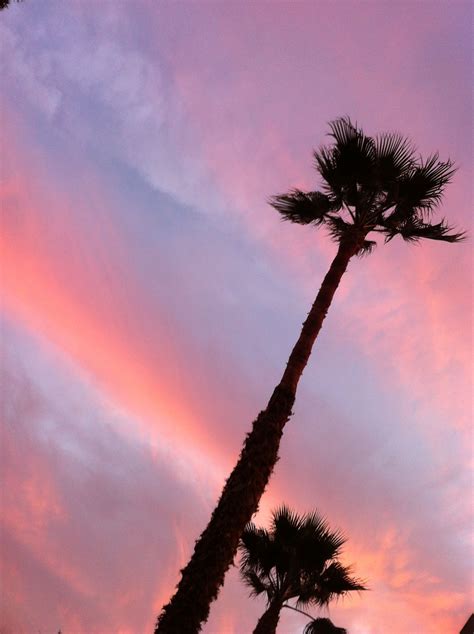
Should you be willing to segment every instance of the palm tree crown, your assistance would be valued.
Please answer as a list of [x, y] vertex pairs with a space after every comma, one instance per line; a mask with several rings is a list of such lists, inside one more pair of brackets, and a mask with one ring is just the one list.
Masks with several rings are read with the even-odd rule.
[[242, 554], [240, 568], [243, 580], [250, 587], [252, 596], [265, 595], [269, 606], [276, 605], [281, 609], [287, 600], [296, 599], [296, 606], [325, 606], [333, 599], [352, 591], [366, 590], [361, 581], [352, 577], [350, 568], [342, 565], [337, 559], [346, 540], [339, 531], [331, 531], [326, 521], [315, 512], [301, 517], [284, 506], [273, 512], [271, 529], [258, 528], [252, 523], [248, 524], [241, 538], [240, 550]]
[[408, 241], [417, 241], [424, 238], [454, 242], [464, 239], [464, 232], [454, 232], [444, 219], [437, 223], [430, 222], [430, 215], [441, 200], [445, 186], [449, 183], [455, 171], [453, 164], [450, 160], [440, 161], [437, 152], [424, 160], [416, 157], [416, 152], [410, 141], [396, 133], [383, 133], [374, 138], [365, 135], [347, 116], [329, 123], [334, 143], [330, 147], [323, 146], [314, 152], [315, 167], [323, 180], [322, 191], [304, 192], [298, 189], [270, 198], [270, 204], [287, 220], [301, 224], [326, 225], [332, 237], [339, 242], [349, 239], [358, 242], [358, 255], [370, 252], [376, 243], [365, 237], [372, 232], [383, 233], [386, 242], [398, 235]]
[[344, 628], [340, 628], [334, 625], [330, 619], [322, 617], [320, 617], [313, 620], [305, 626], [303, 634], [347, 634], [347, 630]]

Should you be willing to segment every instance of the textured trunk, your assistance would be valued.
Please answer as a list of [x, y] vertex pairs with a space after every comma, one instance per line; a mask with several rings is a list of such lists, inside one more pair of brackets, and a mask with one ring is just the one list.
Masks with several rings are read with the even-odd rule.
[[265, 612], [261, 617], [258, 622], [252, 634], [275, 634], [277, 626], [279, 621], [281, 608], [282, 608], [282, 601], [276, 601], [271, 603]]
[[291, 353], [280, 384], [295, 393], [299, 380], [308, 361], [315, 340], [319, 333], [336, 290], [351, 258], [357, 252], [357, 246], [353, 243], [342, 243], [326, 275], [301, 331], [299, 338]]
[[290, 417], [298, 382], [310, 356], [312, 347], [342, 276], [356, 250], [356, 244], [346, 242], [341, 244], [317, 295], [316, 299], [304, 324], [299, 338], [291, 353], [280, 384], [276, 387], [265, 410], [260, 413], [254, 422], [252, 430], [247, 436], [237, 464], [228, 479], [208, 525], [196, 543], [192, 558], [184, 569], [175, 594], [163, 610], [157, 621], [155, 634], [196, 634], [208, 617], [210, 604], [216, 598], [225, 575], [234, 558], [244, 528], [258, 508], [258, 504], [277, 461], [280, 441], [284, 426]]
[[255, 512], [278, 457], [278, 449], [284, 425], [289, 418], [294, 400], [294, 395], [277, 386], [266, 410], [260, 413], [254, 422], [252, 430], [247, 436], [238, 462], [225, 485], [221, 497], [208, 525], [196, 543], [192, 558], [182, 571], [182, 577], [175, 595], [159, 617], [155, 631], [156, 634], [195, 634], [200, 631], [201, 623], [207, 619], [211, 602], [215, 599], [224, 580], [224, 575], [231, 564], [237, 548], [242, 531]]

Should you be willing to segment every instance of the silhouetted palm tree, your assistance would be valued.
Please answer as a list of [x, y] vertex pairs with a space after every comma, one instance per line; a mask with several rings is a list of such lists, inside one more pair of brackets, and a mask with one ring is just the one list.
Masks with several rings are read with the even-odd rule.
[[431, 216], [455, 170], [451, 161], [440, 161], [437, 153], [424, 160], [417, 157], [411, 143], [398, 134], [389, 133], [373, 138], [367, 136], [347, 118], [340, 118], [330, 124], [333, 143], [314, 152], [315, 167], [324, 181], [321, 191], [304, 192], [297, 189], [271, 198], [270, 203], [285, 220], [314, 227], [325, 225], [338, 246], [337, 253], [325, 277], [289, 358], [281, 380], [275, 389], [266, 408], [259, 414], [247, 436], [237, 464], [228, 479], [208, 525], [196, 543], [192, 558], [184, 569], [176, 593], [158, 617], [155, 634], [196, 634], [208, 616], [210, 603], [215, 599], [236, 551], [242, 531], [254, 514], [278, 458], [278, 451], [283, 429], [290, 416], [296, 393], [297, 386], [338, 285], [352, 257], [369, 253], [375, 245], [372, 236], [378, 232], [388, 241], [398, 235], [408, 242], [416, 242], [423, 238], [458, 243], [465, 235], [453, 231], [443, 219], [438, 223], [431, 222]]
[[308, 623], [303, 630], [303, 634], [347, 634], [347, 630], [343, 628], [336, 627], [329, 618], [320, 617], [313, 620]]
[[241, 575], [244, 581], [251, 589], [251, 596], [265, 595], [267, 600], [267, 609], [259, 620], [253, 634], [275, 634], [282, 607], [294, 608], [287, 601], [296, 598], [296, 607], [317, 606], [326, 606], [333, 599], [352, 591], [360, 591], [366, 589], [359, 580], [352, 577], [350, 568], [344, 566], [337, 560], [345, 540], [339, 531], [331, 531], [326, 521], [316, 513], [299, 516], [284, 506], [273, 512], [271, 530], [258, 528], [251, 522], [244, 530], [239, 547], [242, 555], [240, 566]]

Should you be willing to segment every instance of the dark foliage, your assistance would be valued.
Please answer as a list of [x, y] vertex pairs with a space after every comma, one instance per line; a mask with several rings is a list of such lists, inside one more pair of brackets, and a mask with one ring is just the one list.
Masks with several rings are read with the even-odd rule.
[[303, 634], [347, 634], [347, 630], [343, 628], [336, 627], [329, 618], [316, 618], [307, 624], [304, 629]]
[[345, 540], [340, 531], [332, 531], [324, 518], [315, 513], [300, 516], [283, 505], [273, 513], [272, 522], [270, 530], [256, 527], [252, 522], [248, 525], [242, 535], [239, 549], [241, 553], [240, 571], [243, 581], [250, 589], [253, 596], [265, 594], [268, 604], [276, 600], [282, 604], [289, 599], [295, 599], [300, 606], [310, 605], [325, 606], [333, 599], [353, 591], [361, 591], [366, 589], [361, 581], [352, 577], [350, 568], [342, 565], [337, 559]]
[[301, 224], [326, 225], [332, 238], [338, 242], [349, 239], [357, 241], [359, 255], [369, 253], [377, 243], [365, 237], [372, 232], [383, 233], [387, 242], [399, 234], [405, 241], [414, 242], [424, 238], [457, 243], [465, 237], [464, 232], [457, 232], [444, 220], [436, 224], [430, 223], [428, 217], [436, 208], [442, 199], [445, 187], [450, 181], [456, 169], [450, 161], [440, 161], [437, 153], [425, 160], [417, 157], [415, 149], [409, 140], [396, 133], [386, 133], [373, 138], [367, 136], [346, 116], [330, 123], [332, 145], [320, 147], [314, 154], [315, 167], [322, 178], [322, 191], [303, 192], [295, 190], [272, 197], [269, 202], [281, 214], [283, 219]]

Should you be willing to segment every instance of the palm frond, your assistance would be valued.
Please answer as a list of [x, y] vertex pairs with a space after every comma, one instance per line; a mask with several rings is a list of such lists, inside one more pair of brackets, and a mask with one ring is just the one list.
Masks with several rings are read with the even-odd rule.
[[405, 177], [412, 171], [415, 164], [415, 148], [410, 140], [397, 133], [386, 133], [376, 136], [375, 141], [376, 171], [378, 180], [386, 186], [390, 183], [394, 182], [401, 178]]
[[351, 567], [342, 565], [339, 561], [332, 561], [328, 566], [321, 577], [320, 586], [316, 590], [311, 600], [313, 604], [322, 606], [326, 605], [335, 597], [343, 596], [349, 592], [358, 591], [364, 591], [368, 589], [364, 586], [362, 580], [352, 577], [352, 572]]
[[338, 168], [333, 149], [322, 146], [317, 150], [313, 150], [314, 166], [321, 176], [323, 180], [323, 189], [326, 193], [334, 202], [340, 208], [344, 202], [343, 197], [343, 180]]
[[272, 526], [271, 530], [274, 542], [274, 565], [277, 573], [281, 579], [284, 579], [292, 566], [294, 561], [297, 556], [296, 549], [301, 539], [300, 534], [301, 529], [304, 519], [286, 506], [283, 505], [274, 511], [272, 515]]
[[313, 511], [305, 516], [304, 529], [310, 533], [315, 540], [319, 543], [320, 537], [326, 540], [330, 540], [335, 551], [338, 551], [341, 546], [346, 542], [345, 538], [340, 531], [331, 530], [328, 521], [316, 511]]
[[239, 550], [241, 554], [240, 567], [242, 572], [249, 570], [265, 575], [272, 569], [275, 556], [273, 539], [268, 531], [262, 528], [257, 528], [253, 523], [249, 523], [242, 534], [239, 546]]
[[306, 573], [319, 574], [323, 570], [325, 563], [338, 555], [345, 539], [341, 532], [331, 530], [326, 520], [315, 511], [305, 517], [305, 522], [302, 528], [297, 552], [301, 570]]
[[354, 230], [354, 225], [344, 220], [342, 217], [330, 214], [327, 218], [326, 223], [328, 227], [331, 238], [336, 242], [340, 242], [344, 239], [348, 237]]
[[363, 134], [362, 131], [357, 128], [357, 122], [354, 126], [349, 116], [346, 115], [329, 122], [329, 126], [332, 131], [328, 134], [333, 137], [337, 146], [344, 147], [356, 141]]
[[362, 130], [353, 125], [349, 117], [343, 117], [329, 123], [331, 130], [330, 135], [334, 140], [334, 144], [328, 148], [322, 147], [314, 151], [315, 167], [322, 177], [325, 183], [324, 190], [332, 199], [340, 204], [343, 202], [349, 205], [356, 205], [358, 201], [358, 186], [372, 182], [374, 178], [375, 157], [376, 157], [374, 140], [364, 134]]
[[257, 573], [250, 570], [246, 570], [241, 573], [241, 576], [244, 582], [251, 590], [250, 596], [254, 596], [255, 597], [265, 593], [271, 593], [271, 589], [269, 588], [269, 584], [265, 583]]
[[345, 180], [348, 184], [352, 178], [357, 182], [366, 182], [372, 178], [373, 174], [374, 161], [376, 156], [375, 145], [374, 140], [370, 137], [365, 135], [362, 130], [353, 125], [351, 121], [348, 117], [342, 117], [330, 123], [331, 135], [335, 140], [335, 144], [332, 148], [336, 166], [341, 174], [345, 176]]
[[366, 238], [356, 254], [359, 257], [363, 257], [371, 254], [376, 247], [377, 246], [377, 242], [373, 240], [367, 240]]
[[303, 634], [347, 634], [347, 630], [343, 628], [336, 627], [329, 618], [320, 617], [311, 621], [306, 625], [304, 629]]
[[393, 223], [387, 222], [383, 230], [386, 236], [385, 241], [388, 242], [393, 239], [396, 235], [400, 235], [406, 242], [417, 242], [421, 239], [428, 239], [453, 243], [459, 242], [465, 240], [467, 236], [465, 231], [456, 232], [452, 226], [448, 225], [443, 218], [440, 223], [426, 223], [418, 217], [415, 216], [398, 223]]
[[280, 505], [272, 514], [272, 531], [276, 538], [278, 537], [286, 540], [289, 536], [291, 540], [298, 532], [304, 523], [305, 519], [285, 505]]
[[334, 205], [326, 194], [317, 191], [311, 192], [304, 192], [297, 189], [292, 189], [289, 193], [274, 196], [269, 199], [269, 204], [275, 208], [282, 216], [285, 220], [305, 225], [310, 224], [317, 226], [324, 222], [327, 214], [335, 209]]
[[450, 160], [444, 162], [439, 160], [439, 155], [436, 153], [429, 157], [424, 161], [420, 159], [420, 163], [413, 168], [410, 173], [400, 180], [398, 185], [397, 202], [395, 211], [402, 214], [411, 212], [411, 210], [419, 210], [423, 212], [431, 212], [441, 201], [445, 186], [450, 182], [456, 170], [456, 168]]

